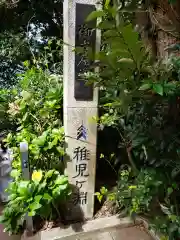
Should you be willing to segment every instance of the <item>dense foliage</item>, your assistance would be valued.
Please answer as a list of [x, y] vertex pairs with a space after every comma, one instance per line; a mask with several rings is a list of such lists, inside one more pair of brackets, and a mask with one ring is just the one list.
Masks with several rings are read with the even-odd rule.
[[64, 133], [62, 125], [62, 81], [60, 76], [56, 75], [52, 75], [45, 71], [39, 68], [34, 67], [29, 69], [22, 75], [20, 75], [20, 88], [17, 89], [14, 101], [10, 103], [8, 112], [15, 121], [16, 118], [17, 132], [8, 134], [6, 141], [13, 150], [14, 154], [14, 167], [16, 167], [20, 164], [19, 153], [19, 143], [22, 141], [26, 141], [29, 145], [29, 160], [32, 168], [36, 167], [38, 169], [45, 169], [60, 168], [61, 158], [64, 154]]
[[121, 166], [118, 176], [118, 181], [117, 192], [109, 195], [106, 189], [102, 189], [96, 194], [101, 201], [103, 194], [117, 200], [120, 208], [125, 208], [133, 217], [138, 214], [142, 214], [147, 216], [151, 215], [151, 219], [157, 223], [155, 225], [157, 230], [165, 235], [170, 239], [176, 239], [180, 237], [179, 226], [179, 213], [180, 205], [178, 204], [179, 194], [179, 175], [180, 171], [179, 164], [179, 144], [180, 140], [179, 129], [179, 96], [180, 92], [179, 75], [180, 58], [172, 56], [162, 61], [158, 61], [154, 62], [150, 53], [146, 51], [144, 44], [140, 39], [139, 33], [135, 32], [133, 24], [129, 24], [129, 18], [118, 18], [118, 14], [115, 8], [109, 5], [107, 0], [107, 4], [103, 10], [94, 12], [89, 16], [88, 20], [102, 16], [103, 21], [98, 26], [102, 31], [103, 46], [100, 53], [97, 54], [96, 59], [100, 68], [100, 72], [95, 74], [92, 72], [87, 73], [86, 76], [89, 82], [93, 82], [102, 89], [103, 95], [101, 99], [101, 106], [104, 110], [104, 114], [97, 120], [102, 128], [105, 126], [115, 128], [119, 134], [121, 140], [118, 145], [119, 149], [124, 149], [128, 162], [124, 160]]
[[3, 212], [3, 216], [1, 217], [1, 221], [5, 226], [5, 230], [10, 233], [17, 234], [24, 224], [25, 216], [38, 216], [42, 219], [50, 220], [59, 218], [61, 220], [61, 212], [59, 208], [67, 199], [70, 196], [71, 192], [69, 185], [68, 180], [64, 175], [60, 175], [59, 172], [52, 170], [46, 172], [38, 171], [34, 171], [32, 175], [32, 180], [28, 181], [22, 180], [19, 171], [13, 170], [11, 174], [13, 178], [13, 182], [9, 184], [9, 186], [7, 190], [9, 194], [9, 200]]
[[[9, 184], [8, 191], [9, 197], [8, 202], [3, 212], [1, 221], [5, 226], [8, 232], [14, 234], [18, 233], [24, 226], [25, 215], [39, 217], [41, 221], [45, 220], [49, 221], [55, 219], [61, 219], [62, 215], [62, 206], [71, 193], [67, 177], [63, 176], [64, 164], [62, 157], [64, 156], [64, 135], [62, 110], [63, 94], [62, 76], [56, 72], [61, 64], [57, 66], [53, 75], [51, 70], [52, 64], [52, 57], [51, 47], [52, 41], [49, 41], [45, 49], [45, 58], [34, 59], [34, 65], [30, 64], [29, 61], [24, 62], [24, 72], [18, 75], [17, 84], [9, 89], [5, 88], [1, 90], [1, 123], [2, 130], [7, 130], [9, 132], [6, 138], [3, 140], [9, 148], [13, 149], [13, 161], [12, 166], [16, 169], [12, 171], [13, 182]], [[30, 176], [32, 173], [32, 180], [26, 181], [22, 175], [22, 169], [20, 155], [20, 142], [28, 142], [28, 155], [30, 171]]]

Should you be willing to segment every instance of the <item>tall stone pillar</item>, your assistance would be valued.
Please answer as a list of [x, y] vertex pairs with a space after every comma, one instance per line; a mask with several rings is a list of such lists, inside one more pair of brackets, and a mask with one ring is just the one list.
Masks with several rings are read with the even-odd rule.
[[95, 29], [96, 25], [96, 21], [93, 21], [86, 24], [85, 21], [88, 15], [99, 7], [97, 4], [97, 0], [64, 0], [64, 70], [64, 123], [67, 148], [66, 147], [67, 159], [67, 173], [70, 181], [75, 189], [71, 201], [71, 205], [69, 208], [69, 218], [72, 219], [82, 217], [86, 219], [92, 218], [94, 210], [94, 196], [95, 184], [96, 162], [97, 129], [96, 123], [92, 121], [92, 117], [98, 115], [98, 89], [93, 87], [92, 85], [88, 86], [82, 76], [79, 75], [88, 70], [91, 64], [84, 54], [80, 54], [74, 51], [74, 48], [87, 46], [92, 48], [93, 52], [98, 51], [100, 43], [100, 35], [99, 31]]

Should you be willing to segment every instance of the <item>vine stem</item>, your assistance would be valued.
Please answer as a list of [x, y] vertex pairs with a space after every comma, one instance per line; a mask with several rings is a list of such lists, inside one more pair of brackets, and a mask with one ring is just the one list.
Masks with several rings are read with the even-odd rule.
[[36, 118], [32, 113], [29, 114], [37, 121], [38, 125], [40, 128], [41, 134], [42, 132], [42, 128], [40, 123], [38, 119], [37, 120], [37, 116]]
[[139, 172], [132, 158], [131, 152], [131, 148], [127, 146], [126, 141], [118, 128], [117, 126], [116, 128], [121, 138], [125, 145], [126, 151], [128, 158], [129, 161], [131, 166], [132, 166], [133, 169], [136, 174]]
[[110, 162], [111, 161], [109, 161], [106, 159], [104, 160], [108, 163], [115, 173], [117, 176], [117, 172], [113, 166]]
[[61, 216], [59, 211], [55, 203], [54, 202], [53, 200], [52, 202], [53, 206], [55, 209], [58, 215], [59, 219], [61, 219]]

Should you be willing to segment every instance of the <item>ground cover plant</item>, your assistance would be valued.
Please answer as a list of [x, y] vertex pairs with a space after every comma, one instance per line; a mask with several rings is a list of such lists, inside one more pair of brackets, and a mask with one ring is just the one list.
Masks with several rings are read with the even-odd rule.
[[45, 171], [34, 171], [32, 174], [32, 180], [27, 181], [23, 180], [18, 170], [13, 170], [11, 174], [13, 178], [13, 182], [9, 184], [9, 186], [7, 190], [9, 194], [8, 202], [4, 210], [0, 220], [5, 225], [5, 230], [11, 234], [17, 234], [23, 229], [25, 218], [26, 216], [35, 217], [33, 216], [39, 217], [39, 221], [42, 220], [51, 221], [55, 219], [60, 221], [62, 217], [62, 211], [61, 207], [67, 200], [71, 193], [71, 190], [68, 182], [68, 178], [64, 175], [60, 175], [58, 171], [53, 170]]

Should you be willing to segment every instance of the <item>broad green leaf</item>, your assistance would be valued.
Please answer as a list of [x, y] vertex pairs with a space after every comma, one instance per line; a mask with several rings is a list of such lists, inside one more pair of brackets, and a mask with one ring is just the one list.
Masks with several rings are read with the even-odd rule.
[[103, 195], [106, 195], [108, 191], [105, 187], [103, 187], [100, 189], [100, 193]]
[[38, 189], [38, 191], [40, 191], [46, 187], [47, 185], [46, 181], [42, 182], [44, 183], [39, 184]]
[[113, 106], [113, 103], [107, 103], [102, 106], [106, 107], [110, 107]]
[[0, 218], [0, 223], [2, 224], [6, 221], [6, 217], [3, 215], [1, 215]]
[[95, 196], [97, 196], [98, 202], [99, 200], [100, 204], [103, 198], [103, 195], [99, 192], [97, 192], [96, 191]]
[[172, 213], [170, 212], [169, 208], [168, 208], [165, 206], [161, 204], [160, 205], [161, 209], [164, 214], [169, 215]]
[[20, 204], [26, 202], [26, 199], [28, 199], [24, 196], [20, 197], [16, 197], [16, 199], [12, 200], [11, 199], [11, 204], [13, 205], [17, 205], [16, 204], [20, 206]]
[[[103, 37], [104, 37], [108, 38], [108, 42], [110, 40], [109, 37], [114, 38], [114, 37], [118, 37], [119, 36], [117, 30], [110, 29], [110, 30], [105, 31], [103, 35]], [[113, 39], [112, 38], [112, 40], [113, 40]], [[114, 40], [115, 42], [115, 39]], [[117, 40], [118, 40], [118, 39], [117, 38]]]
[[52, 177], [52, 176], [54, 172], [54, 170], [50, 170], [45, 174], [45, 178], [48, 178]]
[[33, 211], [34, 211], [41, 208], [43, 206], [41, 204], [37, 202], [33, 202], [33, 203], [29, 205], [30, 210]]
[[42, 199], [42, 195], [39, 195], [35, 196], [35, 200], [38, 204], [41, 199]]
[[115, 193], [111, 193], [110, 195], [109, 193], [107, 197], [109, 201], [115, 201], [116, 197], [116, 194]]
[[173, 193], [173, 188], [169, 187], [167, 190], [169, 196], [170, 195]]
[[24, 61], [23, 64], [25, 67], [29, 67], [30, 63], [29, 65], [29, 61]]
[[55, 198], [61, 194], [61, 192], [59, 188], [59, 186], [57, 187], [54, 189], [53, 189], [52, 193], [52, 197]]
[[63, 185], [59, 185], [58, 188], [59, 192], [62, 191], [66, 190], [68, 186], [68, 184], [61, 184]]
[[133, 27], [130, 23], [129, 25], [124, 26], [119, 29], [121, 32], [122, 36], [122, 40], [121, 40], [125, 45], [125, 49], [129, 51], [129, 52], [132, 57], [131, 57], [138, 68], [139, 70], [143, 57], [144, 57], [143, 46], [142, 42], [139, 41], [139, 36], [138, 32], [134, 31]]
[[52, 44], [52, 40], [50, 40], [52, 39], [48, 40], [48, 45], [51, 45]]
[[14, 178], [18, 178], [21, 174], [19, 170], [15, 169], [14, 168], [11, 172], [11, 177]]
[[28, 118], [28, 112], [26, 112], [23, 117], [22, 120], [23, 122], [27, 120], [26, 119]]
[[90, 13], [86, 20], [86, 22], [88, 22], [94, 20], [98, 18], [100, 18], [104, 16], [105, 16], [105, 12], [102, 10], [96, 10], [98, 11], [94, 11]]
[[155, 92], [156, 93], [162, 96], [163, 96], [164, 91], [163, 90], [163, 86], [161, 84], [157, 83], [153, 84], [153, 89]]
[[49, 118], [49, 113], [46, 109], [42, 108], [44, 109], [41, 109], [39, 113], [40, 113], [40, 115], [44, 118]]
[[138, 89], [141, 91], [149, 90], [151, 88], [151, 84], [147, 83], [145, 84], [144, 84]]
[[52, 200], [52, 197], [47, 193], [46, 192], [43, 196], [43, 199], [50, 201]]
[[178, 189], [178, 187], [177, 183], [172, 183], [172, 187], [175, 189]]
[[48, 143], [48, 149], [52, 149], [53, 147], [57, 145], [58, 141], [58, 139], [56, 137], [53, 141]]
[[21, 94], [24, 100], [26, 101], [30, 99], [31, 97], [31, 93], [30, 93], [26, 91], [22, 91]]
[[105, 8], [108, 9], [109, 5], [111, 1], [112, 0], [106, 0], [105, 3]]
[[55, 148], [57, 149], [57, 150], [60, 154], [62, 157], [64, 154], [64, 148], [63, 148], [59, 146]]
[[[109, 21], [107, 20], [103, 20], [105, 21], [101, 21], [97, 26], [98, 29], [105, 30], [109, 30], [107, 29], [111, 30], [111, 33], [112, 31], [114, 36], [116, 33], [116, 37], [117, 35], [115, 28], [114, 30], [115, 26], [115, 25]], [[103, 33], [103, 37], [104, 35], [106, 33]]]
[[18, 185], [18, 190], [16, 191], [18, 191], [20, 195], [24, 195], [28, 193], [29, 190], [28, 189], [29, 181], [21, 181]]
[[30, 211], [29, 213], [28, 211], [28, 216], [32, 217], [36, 215], [36, 212], [34, 211]]
[[61, 185], [69, 183], [68, 182], [68, 181], [67, 177], [63, 176], [59, 176], [55, 181], [56, 186], [57, 185]]
[[54, 106], [57, 102], [57, 100], [53, 100], [51, 101], [47, 101], [43, 104], [46, 104], [44, 105], [50, 108], [53, 108]]
[[44, 132], [41, 136], [33, 140], [32, 143], [33, 144], [37, 145], [42, 146], [45, 144], [48, 133], [49, 132]]
[[118, 60], [118, 62], [123, 63], [134, 63], [134, 61], [130, 58], [120, 58], [122, 59]]
[[59, 133], [59, 129], [55, 128], [53, 128], [52, 132], [54, 135], [58, 135]]

